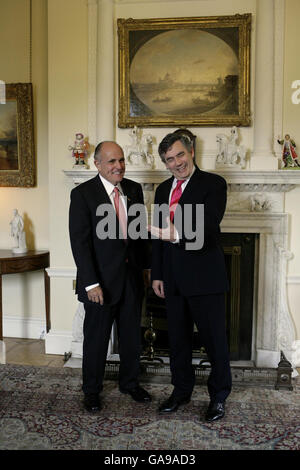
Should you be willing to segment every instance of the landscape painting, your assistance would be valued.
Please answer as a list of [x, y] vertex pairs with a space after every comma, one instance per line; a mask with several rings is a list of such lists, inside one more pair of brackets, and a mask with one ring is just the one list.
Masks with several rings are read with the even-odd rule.
[[31, 187], [36, 185], [36, 171], [33, 129], [33, 96], [31, 83], [17, 83], [15, 84], [5, 84], [5, 99], [2, 99], [0, 105], [0, 186], [15, 187]]
[[0, 105], [0, 171], [7, 170], [18, 170], [18, 153], [17, 130], [17, 104], [16, 100], [12, 100]]
[[198, 125], [250, 125], [249, 94], [249, 69], [250, 25], [251, 15], [236, 15], [232, 17], [215, 17], [182, 19], [118, 20], [119, 35], [119, 127], [141, 126]]

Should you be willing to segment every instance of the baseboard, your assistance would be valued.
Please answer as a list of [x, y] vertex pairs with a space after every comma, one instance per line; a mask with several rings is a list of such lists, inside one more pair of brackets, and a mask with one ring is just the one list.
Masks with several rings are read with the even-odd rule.
[[62, 278], [60, 277], [67, 278], [76, 279], [76, 272], [77, 272], [76, 268], [60, 268], [52, 267], [50, 268], [46, 268], [47, 273], [49, 277], [58, 278]]
[[50, 332], [46, 334], [45, 339], [45, 350], [46, 354], [52, 354], [63, 355], [71, 351], [71, 345], [73, 338], [71, 332], [67, 331], [54, 331], [50, 330]]
[[0, 364], [6, 364], [6, 346], [4, 341], [0, 340]]
[[10, 316], [7, 315], [3, 317], [3, 336], [6, 337], [24, 338], [29, 339], [37, 339], [44, 338], [46, 331], [46, 324], [44, 319], [34, 318], [29, 318]]

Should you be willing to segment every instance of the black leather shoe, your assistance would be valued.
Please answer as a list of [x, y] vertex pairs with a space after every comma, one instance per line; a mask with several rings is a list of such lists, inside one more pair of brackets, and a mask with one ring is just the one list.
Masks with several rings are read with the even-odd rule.
[[127, 390], [120, 389], [120, 392], [124, 394], [129, 394], [132, 398], [134, 400], [137, 402], [150, 402], [152, 399], [149, 393], [141, 387], [139, 386], [135, 387], [135, 388]]
[[95, 413], [101, 410], [101, 403], [98, 394], [85, 394], [84, 397], [84, 406], [87, 411]]
[[184, 397], [177, 397], [172, 394], [172, 395], [159, 406], [158, 411], [161, 413], [168, 413], [177, 411], [177, 410], [182, 404], [186, 404], [190, 402], [190, 396]]
[[225, 402], [211, 402], [206, 413], [205, 419], [209, 422], [215, 421], [224, 417], [225, 413]]

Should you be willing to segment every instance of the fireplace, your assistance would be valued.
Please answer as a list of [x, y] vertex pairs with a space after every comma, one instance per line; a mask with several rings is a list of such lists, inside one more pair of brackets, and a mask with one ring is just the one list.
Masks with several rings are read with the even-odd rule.
[[254, 297], [256, 293], [254, 287], [255, 259], [255, 249], [258, 245], [259, 235], [250, 233], [246, 234], [232, 233], [223, 233], [221, 236], [229, 282], [229, 290], [226, 295], [226, 329], [231, 360], [252, 360], [253, 322], [253, 307]]
[[[226, 294], [226, 329], [231, 361], [248, 361], [252, 360], [253, 320], [254, 282], [255, 258], [255, 248], [258, 244], [259, 235], [255, 234], [222, 233], [221, 238], [229, 282], [229, 290]], [[151, 289], [149, 289], [146, 296], [145, 308], [143, 313], [142, 322], [142, 328], [143, 348], [145, 353], [149, 343], [149, 327], [151, 321], [155, 334], [155, 340], [153, 344], [154, 350], [156, 355], [162, 357], [168, 357], [169, 353], [165, 304], [164, 300], [157, 297]], [[195, 327], [193, 342], [193, 358], [202, 358], [206, 356], [201, 341], [201, 333], [199, 334]]]
[[[253, 277], [253, 292], [243, 293], [244, 283], [240, 286], [240, 293], [230, 305], [231, 310], [238, 298], [242, 306], [248, 303], [249, 313], [238, 316], [233, 312], [230, 318], [230, 327], [240, 325], [241, 318], [248, 326], [239, 331], [238, 335], [231, 332], [236, 330], [231, 327], [229, 340], [233, 360], [251, 360], [255, 367], [277, 368], [282, 350], [295, 370], [299, 354], [299, 343], [296, 339], [295, 327], [288, 308], [286, 288], [287, 264], [292, 255], [288, 250], [288, 216], [284, 208], [284, 194], [300, 184], [300, 172], [284, 171], [209, 170], [222, 175], [226, 179], [228, 186], [228, 199], [226, 212], [221, 224], [222, 237], [233, 237], [226, 249], [237, 272], [239, 259], [238, 246], [246, 247], [248, 238], [255, 244], [251, 249], [254, 257], [253, 269], [250, 273]], [[156, 185], [170, 176], [167, 170], [151, 170], [129, 169], [126, 173], [127, 177], [142, 183], [146, 203], [150, 210]], [[73, 340], [71, 344], [72, 357], [82, 357], [82, 325], [84, 314], [83, 305], [79, 304], [73, 323]], [[67, 171], [76, 185], [95, 175], [95, 171]], [[117, 359], [114, 333], [110, 343], [108, 359]], [[244, 280], [245, 272], [242, 260], [239, 269], [241, 280]], [[250, 315], [250, 301], [246, 300], [252, 298], [252, 309]]]

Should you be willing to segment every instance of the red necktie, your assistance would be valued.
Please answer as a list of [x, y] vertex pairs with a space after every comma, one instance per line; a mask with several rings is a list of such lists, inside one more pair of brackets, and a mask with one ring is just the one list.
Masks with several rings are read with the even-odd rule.
[[124, 240], [128, 239], [127, 238], [127, 218], [126, 214], [125, 209], [122, 202], [120, 202], [120, 197], [119, 190], [116, 186], [114, 189], [115, 196], [114, 197], [114, 202], [117, 216], [119, 220], [119, 224], [120, 224], [123, 235]]
[[170, 205], [170, 218], [171, 222], [173, 222], [175, 211], [179, 200], [182, 194], [182, 189], [181, 187], [185, 180], [178, 180], [175, 188], [172, 193], [171, 198]]

